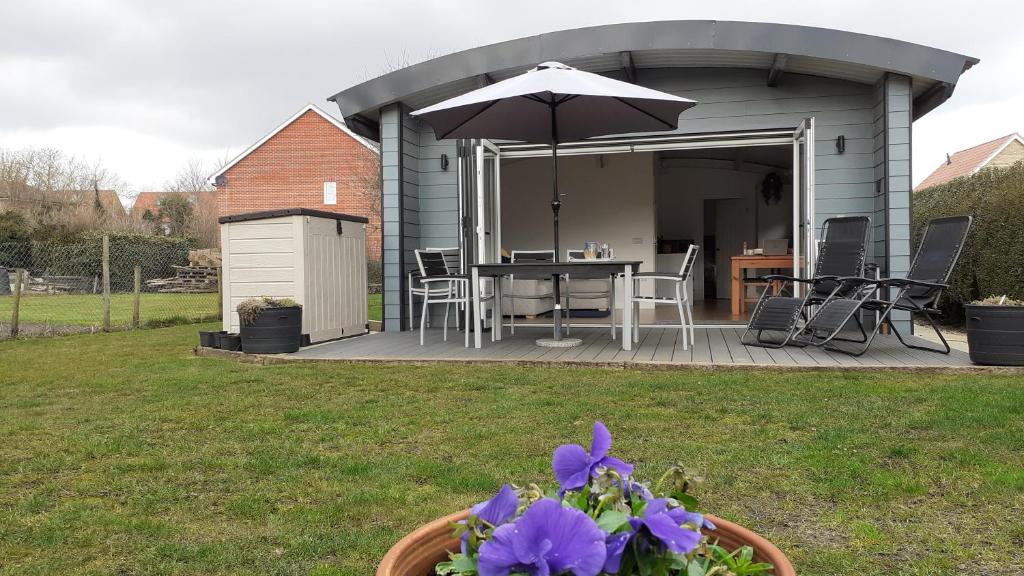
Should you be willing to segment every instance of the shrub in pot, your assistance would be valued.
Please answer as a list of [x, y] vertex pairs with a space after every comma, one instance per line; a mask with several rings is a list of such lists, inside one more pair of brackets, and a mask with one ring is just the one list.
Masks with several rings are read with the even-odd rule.
[[244, 300], [237, 306], [240, 322], [241, 349], [247, 353], [260, 353], [271, 354], [296, 352], [301, 345], [302, 307], [293, 300], [262, 297]]
[[632, 477], [632, 466], [609, 455], [611, 435], [602, 423], [595, 422], [590, 451], [578, 445], [563, 445], [555, 450], [551, 464], [558, 485], [544, 489], [532, 483], [520, 488], [505, 484], [494, 497], [463, 512], [435, 520], [411, 532], [388, 551], [378, 568], [377, 576], [505, 576], [513, 575], [590, 576], [700, 576], [796, 576], [789, 559], [767, 540], [738, 525], [698, 512], [693, 488], [700, 480], [676, 464], [651, 486]]
[[1005, 296], [997, 297], [992, 296], [983, 300], [976, 301], [966, 306], [967, 332], [969, 351], [972, 362], [977, 364], [994, 365], [1024, 366], [1024, 301], [1010, 299]]

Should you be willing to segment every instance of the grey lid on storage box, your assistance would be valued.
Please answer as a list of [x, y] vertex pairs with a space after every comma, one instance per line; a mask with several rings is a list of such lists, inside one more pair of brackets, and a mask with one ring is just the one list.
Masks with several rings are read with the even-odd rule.
[[218, 220], [220, 224], [235, 222], [251, 221], [297, 215], [308, 216], [361, 223], [368, 223], [368, 218], [360, 216], [351, 215], [305, 208], [288, 208], [263, 211], [259, 211], [219, 217]]

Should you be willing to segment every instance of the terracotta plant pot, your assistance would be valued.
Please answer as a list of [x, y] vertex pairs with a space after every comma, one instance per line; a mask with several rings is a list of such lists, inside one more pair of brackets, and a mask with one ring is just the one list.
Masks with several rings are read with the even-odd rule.
[[[377, 576], [432, 576], [434, 565], [448, 558], [448, 552], [457, 550], [459, 546], [458, 540], [453, 538], [450, 523], [465, 519], [469, 511], [463, 511], [433, 521], [418, 528], [403, 538], [388, 551], [378, 567]], [[710, 515], [705, 516], [716, 525], [717, 529], [707, 533], [718, 539], [720, 545], [730, 550], [749, 544], [754, 550], [754, 558], [758, 561], [771, 563], [775, 567], [774, 576], [796, 576], [792, 565], [784, 554], [766, 539], [743, 527]]]

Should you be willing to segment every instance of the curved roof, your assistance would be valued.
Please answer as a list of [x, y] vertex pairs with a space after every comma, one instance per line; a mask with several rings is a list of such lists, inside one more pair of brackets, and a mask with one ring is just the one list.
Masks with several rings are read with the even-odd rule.
[[628, 76], [637, 68], [695, 67], [708, 68], [757, 68], [841, 79], [872, 85], [888, 71], [912, 77], [915, 100], [915, 119], [948, 99], [961, 73], [978, 63], [979, 59], [898, 40], [823, 28], [768, 23], [684, 20], [615, 24], [559, 31], [483, 46], [439, 57], [385, 74], [342, 91], [327, 99], [337, 103], [343, 116], [354, 124], [376, 120], [379, 107], [401, 101], [416, 109], [525, 71], [543, 61], [559, 61], [590, 72], [607, 73], [623, 69]]

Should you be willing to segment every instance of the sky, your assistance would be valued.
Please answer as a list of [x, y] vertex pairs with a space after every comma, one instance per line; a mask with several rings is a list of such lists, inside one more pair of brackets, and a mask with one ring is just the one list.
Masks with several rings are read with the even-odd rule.
[[1017, 0], [975, 0], [968, 5], [944, 0], [764, 1], [717, 0], [713, 2], [620, 0], [483, 2], [448, 0], [389, 1], [385, 0], [293, 0], [286, 2], [230, 1], [0, 0], [0, 148], [53, 147], [90, 162], [98, 160], [121, 176], [133, 191], [159, 189], [191, 158], [211, 162], [236, 155], [310, 101], [337, 115], [336, 105], [325, 101], [328, 96], [399, 65], [485, 44], [562, 29], [629, 21], [695, 19], [763, 21], [827, 27], [905, 40], [981, 58], [981, 63], [963, 75], [952, 99], [914, 124], [913, 180], [918, 183], [950, 153], [1012, 132], [1024, 132], [1024, 3]]

